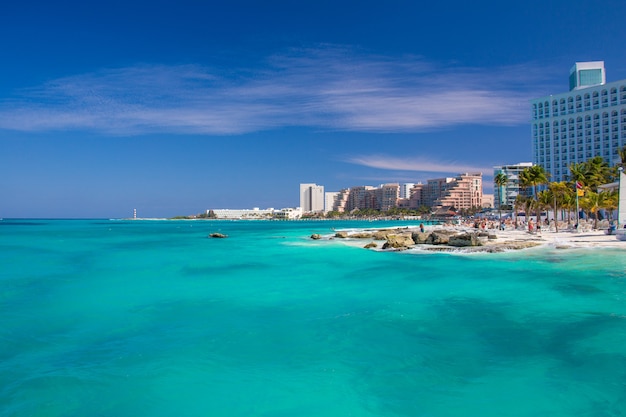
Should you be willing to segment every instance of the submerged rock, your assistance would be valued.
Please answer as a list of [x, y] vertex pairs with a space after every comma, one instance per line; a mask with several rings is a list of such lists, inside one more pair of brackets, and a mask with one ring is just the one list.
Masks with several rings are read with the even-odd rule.
[[378, 246], [375, 242], [371, 242], [367, 244], [363, 247], [367, 249], [373, 248], [377, 248]]
[[228, 236], [223, 234], [215, 232], [210, 234], [209, 237], [214, 238], [225, 238]]
[[309, 237], [314, 240], [318, 240], [321, 239], [321, 235], [319, 234], [313, 234]]

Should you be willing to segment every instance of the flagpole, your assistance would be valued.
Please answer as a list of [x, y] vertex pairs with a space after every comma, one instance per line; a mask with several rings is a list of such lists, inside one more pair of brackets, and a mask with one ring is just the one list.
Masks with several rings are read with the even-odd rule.
[[576, 186], [575, 185], [576, 197], [576, 232], [578, 233], [580, 232], [580, 228], [579, 209], [579, 201], [578, 190]]
[[575, 187], [576, 197], [576, 217], [577, 221], [576, 226], [576, 232], [580, 234], [580, 230], [579, 205], [579, 190], [582, 190], [582, 184], [577, 181], [574, 182]]

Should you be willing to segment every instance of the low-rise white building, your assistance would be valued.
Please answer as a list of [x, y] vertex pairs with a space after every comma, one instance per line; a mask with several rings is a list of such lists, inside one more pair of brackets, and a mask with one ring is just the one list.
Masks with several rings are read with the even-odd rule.
[[299, 219], [302, 215], [302, 210], [300, 206], [295, 208], [285, 208], [278, 210], [274, 212], [274, 218], [278, 220], [292, 220]]
[[206, 210], [208, 215], [211, 211], [215, 216], [215, 218], [220, 219], [268, 219], [273, 217], [275, 211], [274, 208], [270, 208], [262, 210], [258, 208], [254, 208], [252, 209], [218, 209]]

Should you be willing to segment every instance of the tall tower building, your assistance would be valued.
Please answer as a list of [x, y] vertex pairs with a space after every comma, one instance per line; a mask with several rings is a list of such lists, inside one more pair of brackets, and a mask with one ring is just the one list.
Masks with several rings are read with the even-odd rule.
[[563, 181], [569, 178], [569, 165], [586, 161], [596, 156], [602, 156], [611, 166], [619, 162], [618, 150], [626, 145], [626, 80], [605, 83], [604, 63], [599, 61], [576, 63], [570, 73], [570, 91], [540, 98], [531, 101], [531, 126], [533, 163], [542, 166], [550, 175], [551, 181]]
[[324, 212], [324, 187], [320, 185], [314, 184], [300, 184], [300, 206], [302, 209], [303, 213], [312, 212]]

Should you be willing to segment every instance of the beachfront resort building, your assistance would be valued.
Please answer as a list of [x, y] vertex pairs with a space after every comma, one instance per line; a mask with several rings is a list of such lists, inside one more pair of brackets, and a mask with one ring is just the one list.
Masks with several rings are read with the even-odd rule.
[[258, 208], [248, 209], [210, 209], [205, 212], [211, 218], [226, 220], [265, 220], [269, 219], [290, 220], [297, 219], [302, 216], [302, 211], [300, 207], [295, 208], [290, 208], [276, 209], [272, 208], [262, 209]]
[[324, 196], [325, 196], [324, 212], [326, 213], [332, 211], [335, 201], [337, 198], [339, 194], [339, 192], [325, 192]]
[[255, 208], [251, 209], [215, 209], [207, 210], [207, 215], [210, 215], [217, 219], [244, 219], [251, 220], [268, 219], [273, 217], [275, 211], [274, 208], [261, 209], [259, 208]]
[[612, 166], [620, 162], [617, 150], [626, 145], [626, 80], [607, 83], [603, 61], [576, 63], [570, 70], [570, 92], [538, 98], [531, 101], [531, 119], [533, 163], [543, 166], [552, 181], [563, 181], [568, 179], [570, 164], [586, 161], [596, 156], [601, 156]]
[[402, 183], [401, 185], [400, 183], [399, 194], [399, 198], [402, 199], [409, 199], [411, 194], [411, 189], [414, 187], [415, 183]]
[[508, 165], [496, 166], [494, 168], [494, 177], [500, 173], [506, 174], [507, 180], [506, 185], [499, 187], [494, 182], [494, 209], [499, 210], [505, 206], [509, 207], [513, 207], [518, 195], [524, 194], [524, 190], [520, 185], [520, 174], [525, 169], [533, 166], [533, 164], [529, 162], [523, 162], [521, 163]]
[[324, 186], [310, 183], [306, 183], [304, 184], [300, 184], [300, 207], [304, 213], [309, 213], [324, 212]]
[[398, 206], [400, 187], [399, 183], [393, 183], [389, 184], [383, 184], [378, 187], [370, 186], [356, 186], [348, 189], [344, 189], [333, 194], [332, 204], [330, 200], [326, 200], [332, 205], [325, 210], [328, 211], [333, 211], [341, 213], [348, 212], [355, 210], [363, 210], [370, 209], [382, 211], [387, 211], [390, 209]]
[[409, 208], [416, 209], [422, 206], [430, 207], [434, 209], [444, 207], [453, 207], [457, 209], [469, 209], [475, 207], [481, 207], [483, 203], [482, 198], [482, 173], [465, 173], [453, 178], [449, 177], [444, 178], [430, 179], [424, 184], [415, 184], [411, 191], [411, 196], [409, 200]]

